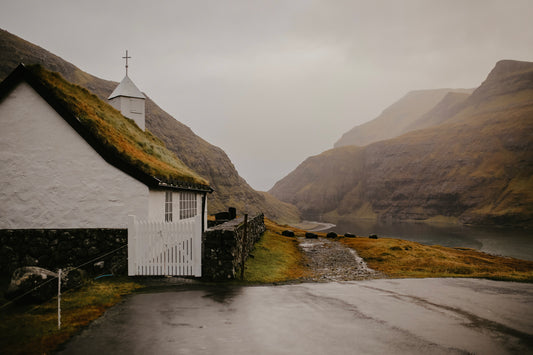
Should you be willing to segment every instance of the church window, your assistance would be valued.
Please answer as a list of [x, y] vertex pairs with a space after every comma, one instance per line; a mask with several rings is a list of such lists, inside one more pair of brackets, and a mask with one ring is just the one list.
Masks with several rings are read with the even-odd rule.
[[184, 219], [191, 218], [197, 215], [197, 201], [196, 194], [191, 192], [181, 192], [180, 195], [180, 219]]
[[165, 222], [172, 222], [173, 213], [172, 210], [172, 192], [170, 191], [166, 191], [165, 196]]

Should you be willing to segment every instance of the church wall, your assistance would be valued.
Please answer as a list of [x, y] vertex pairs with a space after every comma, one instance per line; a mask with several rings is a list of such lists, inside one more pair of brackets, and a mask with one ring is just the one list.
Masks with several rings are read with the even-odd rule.
[[152, 221], [164, 221], [165, 219], [164, 215], [165, 211], [165, 191], [161, 190], [151, 190], [149, 194], [149, 219]]
[[14, 89], [0, 104], [0, 167], [0, 229], [51, 228], [126, 228], [128, 215], [134, 215], [145, 220], [148, 216], [148, 187], [106, 162], [92, 147], [27, 84], [23, 82]]

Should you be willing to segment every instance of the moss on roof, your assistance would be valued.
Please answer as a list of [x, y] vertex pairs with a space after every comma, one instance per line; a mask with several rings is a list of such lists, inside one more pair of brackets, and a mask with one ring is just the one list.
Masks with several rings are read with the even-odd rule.
[[182, 182], [202, 186], [208, 189], [208, 182], [190, 169], [173, 153], [166, 148], [163, 142], [148, 131], [142, 131], [132, 120], [125, 117], [117, 110], [84, 88], [70, 83], [57, 73], [48, 71], [39, 65], [35, 65], [26, 67], [52, 95], [63, 106], [74, 115], [91, 136], [109, 153], [123, 162], [163, 182], [171, 185]]

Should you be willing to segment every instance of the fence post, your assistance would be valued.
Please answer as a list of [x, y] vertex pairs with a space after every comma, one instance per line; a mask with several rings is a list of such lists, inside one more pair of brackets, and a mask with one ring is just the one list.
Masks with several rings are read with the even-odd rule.
[[134, 215], [128, 215], [128, 234], [127, 238], [128, 248], [127, 247], [128, 253], [127, 259], [128, 261], [128, 276], [132, 276], [136, 275], [135, 265], [137, 260], [135, 260], [136, 256], [135, 252], [136, 248], [136, 238], [137, 240], [136, 231], [136, 219]]
[[62, 271], [63, 270], [59, 269], [58, 274], [58, 329], [61, 329], [61, 285]]
[[244, 231], [242, 243], [241, 262], [241, 280], [244, 280], [245, 258], [246, 254], [246, 246], [248, 238], [247, 231], [248, 233], [248, 214], [244, 214]]

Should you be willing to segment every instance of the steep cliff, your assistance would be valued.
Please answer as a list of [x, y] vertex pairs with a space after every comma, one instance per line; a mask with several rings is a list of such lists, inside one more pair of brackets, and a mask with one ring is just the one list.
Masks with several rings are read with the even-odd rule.
[[[209, 181], [215, 192], [209, 195], [208, 199], [209, 213], [225, 210], [231, 206], [236, 207], [241, 212], [245, 210], [251, 213], [263, 212], [269, 217], [282, 222], [299, 220], [299, 213], [295, 207], [252, 189], [243, 178], [239, 175], [231, 161], [222, 149], [210, 144], [198, 136], [188, 127], [175, 119], [163, 110], [151, 99], [147, 97], [146, 106], [146, 128], [163, 141], [169, 149], [175, 153], [187, 166]], [[69, 81], [85, 87], [105, 101], [118, 83], [101, 79], [84, 72], [66, 61], [42, 48], [0, 29], [0, 80], [4, 79], [19, 63], [30, 64], [40, 64], [50, 70], [58, 72]]]
[[480, 87], [467, 98], [450, 98], [432, 110], [434, 116], [425, 116], [421, 122], [434, 121], [430, 128], [413, 131], [393, 139], [377, 142], [364, 147], [349, 146], [333, 149], [308, 159], [286, 177], [277, 183], [270, 192], [282, 200], [295, 204], [307, 216], [323, 218], [330, 221], [346, 218], [377, 218], [407, 220], [443, 219], [475, 224], [498, 224], [533, 225], [533, 63], [512, 61], [499, 61]]

